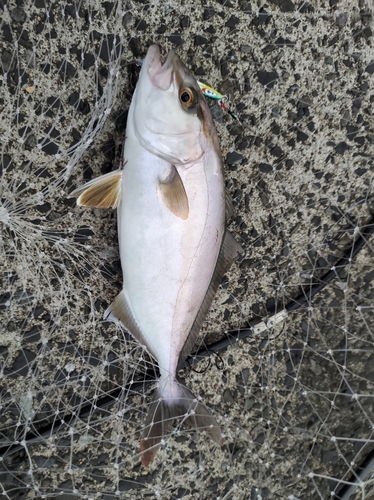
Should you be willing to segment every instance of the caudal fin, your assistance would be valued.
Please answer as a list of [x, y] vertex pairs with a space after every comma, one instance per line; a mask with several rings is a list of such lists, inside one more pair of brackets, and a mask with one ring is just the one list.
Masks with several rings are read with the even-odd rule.
[[145, 427], [140, 445], [140, 451], [142, 464], [147, 467], [154, 459], [161, 445], [161, 441], [167, 433], [174, 419], [178, 418], [183, 418], [191, 427], [195, 428], [201, 432], [205, 431], [216, 443], [222, 446], [223, 440], [220, 428], [208, 409], [201, 403], [197, 399], [188, 388], [176, 381], [174, 381], [175, 386], [173, 392], [176, 396], [172, 399], [163, 397], [160, 387], [157, 387], [153, 395], [153, 399], [148, 412], [145, 423]]

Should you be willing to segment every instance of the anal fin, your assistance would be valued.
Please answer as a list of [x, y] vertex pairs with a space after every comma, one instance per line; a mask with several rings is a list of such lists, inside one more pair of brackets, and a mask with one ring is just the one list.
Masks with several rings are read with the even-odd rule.
[[121, 186], [122, 174], [121, 170], [117, 170], [106, 174], [97, 178], [74, 190], [68, 197], [77, 197], [77, 205], [92, 208], [115, 208], [119, 205], [121, 198]]
[[103, 316], [104, 320], [107, 320], [115, 322], [120, 322], [141, 345], [146, 347], [147, 350], [154, 358], [155, 356], [141, 331], [137, 322], [133, 315], [130, 307], [127, 301], [123, 289], [115, 299], [106, 310]]

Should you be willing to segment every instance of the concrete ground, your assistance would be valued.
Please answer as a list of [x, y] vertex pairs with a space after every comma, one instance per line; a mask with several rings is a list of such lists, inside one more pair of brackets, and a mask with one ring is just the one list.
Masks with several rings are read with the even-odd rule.
[[[0, 332], [1, 401], [0, 420], [0, 500], [29, 498], [146, 499], [283, 499], [374, 498], [370, 473], [349, 498], [342, 488], [351, 484], [373, 451], [373, 278], [373, 244], [367, 235], [373, 225], [374, 79], [373, 5], [370, 0], [169, 1], [77, 2], [34, 0], [0, 2], [0, 134], [1, 170], [0, 241], [1, 245]], [[180, 372], [189, 387], [210, 407], [224, 431], [225, 445], [221, 447], [177, 421], [152, 466], [144, 470], [139, 461], [139, 438], [151, 399], [154, 362], [126, 332], [102, 320], [102, 313], [122, 287], [114, 210], [82, 210], [67, 195], [77, 185], [117, 168], [120, 161], [134, 79], [133, 59], [141, 59], [151, 43], [159, 43], [165, 55], [172, 47], [199, 79], [225, 94], [227, 104], [239, 117], [239, 122], [211, 101], [224, 161], [227, 186], [236, 210], [229, 227], [247, 253], [224, 277], [195, 349], [226, 338], [232, 346]], [[268, 320], [286, 307], [293, 309], [283, 320], [236, 343], [235, 336], [253, 322]], [[337, 276], [313, 298], [313, 285], [326, 282], [331, 268]], [[353, 258], [353, 247], [362, 237], [368, 244]], [[339, 267], [342, 256], [348, 256], [345, 267]]]

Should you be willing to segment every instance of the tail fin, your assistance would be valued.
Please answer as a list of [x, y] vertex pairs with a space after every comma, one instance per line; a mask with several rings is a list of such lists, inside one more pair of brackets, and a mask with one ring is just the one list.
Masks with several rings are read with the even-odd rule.
[[140, 451], [142, 463], [145, 467], [149, 466], [155, 457], [161, 445], [161, 441], [167, 433], [173, 420], [178, 417], [184, 417], [187, 423], [201, 432], [204, 431], [218, 444], [222, 446], [223, 442], [220, 428], [208, 409], [201, 403], [197, 399], [189, 389], [174, 379], [173, 383], [173, 393], [177, 395], [172, 399], [163, 397], [160, 387], [156, 387], [153, 397], [145, 422], [145, 427], [140, 445]]

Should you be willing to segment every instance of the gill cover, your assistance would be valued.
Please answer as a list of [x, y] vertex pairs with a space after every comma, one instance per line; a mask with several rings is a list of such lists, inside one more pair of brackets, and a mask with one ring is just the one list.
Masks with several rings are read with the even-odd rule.
[[149, 50], [143, 63], [138, 82], [133, 99], [134, 104], [131, 116], [136, 136], [142, 146], [150, 152], [174, 165], [190, 166], [201, 158], [204, 152], [205, 139], [204, 134], [204, 114], [201, 110], [201, 106], [206, 106], [203, 96], [195, 80], [189, 71], [184, 67], [179, 58], [172, 50], [163, 65], [161, 62], [159, 46], [153, 45]]

